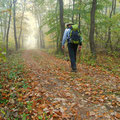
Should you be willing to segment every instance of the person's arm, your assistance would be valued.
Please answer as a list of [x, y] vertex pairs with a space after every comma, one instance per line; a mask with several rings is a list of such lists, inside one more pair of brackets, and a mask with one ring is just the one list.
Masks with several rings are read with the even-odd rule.
[[64, 46], [66, 41], [68, 37], [68, 35], [70, 30], [69, 29], [65, 29], [65, 30], [62, 41], [62, 47], [64, 50]]
[[64, 33], [62, 41], [62, 45], [63, 47], [65, 43], [67, 38], [67, 33], [66, 35], [67, 31], [66, 29], [64, 32]]
[[82, 47], [82, 37], [80, 35], [80, 40], [78, 48], [79, 50], [80, 51]]

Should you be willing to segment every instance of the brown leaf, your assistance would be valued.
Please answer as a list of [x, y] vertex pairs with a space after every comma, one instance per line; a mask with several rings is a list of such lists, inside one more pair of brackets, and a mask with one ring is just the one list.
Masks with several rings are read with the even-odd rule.
[[70, 116], [69, 115], [65, 114], [62, 115], [62, 116], [63, 119], [67, 118], [66, 119]]
[[51, 117], [58, 119], [60, 117], [56, 114], [55, 114]]
[[22, 97], [19, 97], [18, 100], [19, 102], [22, 101]]
[[87, 117], [91, 116], [90, 115], [90, 112], [89, 111], [86, 113]]
[[119, 119], [120, 119], [120, 113], [116, 113], [115, 117]]
[[59, 111], [55, 111], [56, 114], [60, 116], [63, 114]]
[[43, 109], [47, 107], [47, 105], [45, 104], [41, 104], [37, 107], [40, 108], [42, 108]]
[[37, 110], [39, 115], [40, 113], [40, 116], [43, 112], [43, 109], [41, 108], [38, 108]]

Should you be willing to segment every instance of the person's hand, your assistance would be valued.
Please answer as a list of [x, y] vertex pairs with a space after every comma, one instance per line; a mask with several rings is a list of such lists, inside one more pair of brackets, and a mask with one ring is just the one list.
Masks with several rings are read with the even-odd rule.
[[79, 45], [78, 48], [79, 51], [81, 51], [82, 46]]
[[63, 45], [62, 48], [63, 49], [66, 47]]

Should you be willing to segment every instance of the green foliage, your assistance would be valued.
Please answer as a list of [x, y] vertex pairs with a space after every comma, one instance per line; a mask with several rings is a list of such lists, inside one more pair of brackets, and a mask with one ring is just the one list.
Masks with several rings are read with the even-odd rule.
[[[111, 28], [111, 43], [113, 47], [113, 48], [118, 49], [120, 45], [120, 44], [117, 44], [117, 41], [119, 41], [120, 37], [119, 33], [120, 29], [119, 30], [120, 26], [119, 20], [120, 18], [120, 14], [118, 11], [119, 2], [117, 0], [116, 12], [115, 16], [112, 12], [112, 16], [110, 19], [110, 14], [112, 6], [112, 1], [108, 0], [103, 0], [105, 1], [98, 0], [97, 3], [96, 14], [95, 23], [96, 21], [95, 28], [95, 41], [97, 50], [108, 49], [106, 50], [107, 52], [109, 48], [105, 48], [107, 40], [108, 40], [108, 29]], [[89, 37], [90, 21], [90, 17], [92, 2], [92, 0], [81, 1], [79, 0], [75, 0], [74, 10], [73, 7], [73, 3], [71, 2], [72, 3], [67, 2], [67, 4], [63, 3], [65, 4], [64, 9], [64, 21], [65, 23], [72, 22], [72, 18], [74, 15], [74, 18], [73, 19], [75, 24], [79, 24], [79, 13], [80, 15], [80, 21], [81, 25], [80, 27], [82, 35], [84, 39], [83, 44], [84, 42], [84, 47], [88, 46], [89, 46]], [[58, 5], [57, 1], [49, 0], [51, 1], [44, 1], [44, 5], [46, 10], [46, 12], [43, 17], [43, 27], [46, 23], [48, 25], [49, 29], [46, 33], [47, 35], [51, 35], [52, 36], [51, 38], [53, 42], [55, 41], [60, 43], [60, 41], [58, 41], [58, 36], [60, 36], [60, 22], [59, 13], [60, 15], [59, 8], [59, 3]], [[41, 6], [41, 0], [37, 0], [37, 1]], [[90, 47], [86, 47], [88, 48]], [[92, 64], [94, 64], [93, 62]], [[47, 9], [48, 8], [50, 9]]]
[[109, 72], [117, 75], [120, 76], [119, 71], [119, 69], [120, 65], [119, 67], [120, 61], [118, 57], [119, 52], [118, 54], [118, 52], [107, 54], [109, 55], [101, 54], [100, 53], [96, 56], [98, 56], [96, 60], [91, 57], [89, 52], [87, 53], [86, 53], [82, 51], [82, 53], [80, 57], [80, 61], [79, 58], [78, 59], [78, 64], [80, 62], [81, 64], [84, 63], [90, 66], [97, 67], [95, 66], [99, 66], [100, 67], [102, 71], [109, 71]]
[[[10, 93], [10, 89], [11, 91], [12, 87], [15, 92], [17, 88], [18, 89], [20, 88], [19, 84], [22, 83], [21, 84], [21, 86], [26, 87], [27, 85], [27, 84], [20, 82], [20, 83], [18, 81], [22, 79], [23, 76], [22, 76], [24, 72], [23, 70], [24, 68], [22, 63], [22, 65], [19, 63], [23, 61], [19, 59], [22, 59], [20, 58], [20, 54], [18, 52], [17, 54], [10, 56], [9, 56], [7, 61], [6, 62], [5, 64], [3, 61], [1, 65], [0, 63], [0, 69], [1, 67], [0, 72], [0, 104], [7, 105], [10, 101], [11, 100], [17, 101], [15, 102], [19, 104], [16, 105], [20, 105], [18, 106], [23, 107], [23, 103], [18, 102], [20, 103], [18, 103], [17, 98], [18, 95], [16, 95], [16, 92]], [[8, 111], [7, 112], [4, 110], [4, 107], [1, 111], [1, 112], [7, 120], [8, 116], [7, 118], [7, 113], [8, 112], [10, 112], [8, 108]], [[11, 116], [9, 116], [10, 119], [18, 120], [17, 116], [16, 118], [14, 118]], [[8, 87], [6, 90], [6, 86]], [[24, 118], [25, 118], [24, 114], [23, 117]], [[24, 80], [23, 80], [24, 82], [26, 81]], [[14, 108], [9, 108], [11, 109], [12, 109]], [[19, 88], [17, 87], [19, 86]]]
[[42, 119], [47, 120], [48, 120], [52, 118], [52, 115], [49, 115], [48, 117], [47, 112], [46, 114], [44, 111], [43, 116], [38, 116], [38, 119], [40, 120], [44, 120]]
[[23, 81], [23, 86], [21, 86], [25, 89], [28, 88], [28, 84], [24, 82]]
[[29, 120], [25, 118], [30, 114], [23, 113], [22, 116], [22, 120]]
[[31, 111], [32, 109], [32, 103], [34, 102], [28, 101], [27, 103], [27, 107], [28, 111]]
[[2, 96], [0, 92], [0, 98], [1, 96], [0, 100], [0, 104], [4, 104], [2, 103], [7, 104], [8, 102], [8, 100], [6, 99], [2, 99], [1, 100]]
[[6, 51], [5, 44], [1, 39], [0, 37], [0, 62], [3, 61], [5, 62], [6, 60]]
[[38, 119], [42, 120], [42, 117], [40, 116], [38, 116]]

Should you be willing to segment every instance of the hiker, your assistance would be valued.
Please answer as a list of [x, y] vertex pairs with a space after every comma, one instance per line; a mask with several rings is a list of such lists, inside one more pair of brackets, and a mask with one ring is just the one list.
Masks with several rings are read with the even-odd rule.
[[71, 63], [72, 72], [77, 72], [76, 61], [76, 57], [77, 49], [78, 47], [80, 52], [82, 45], [82, 37], [80, 35], [78, 25], [74, 25], [71, 23], [67, 23], [66, 26], [67, 27], [64, 32], [62, 43], [62, 49], [63, 49], [66, 47], [64, 46], [66, 41], [67, 40], [68, 45], [67, 43], [69, 54], [69, 55]]

